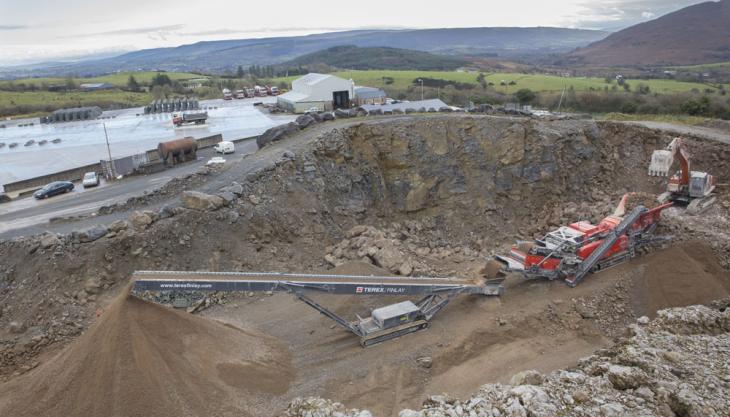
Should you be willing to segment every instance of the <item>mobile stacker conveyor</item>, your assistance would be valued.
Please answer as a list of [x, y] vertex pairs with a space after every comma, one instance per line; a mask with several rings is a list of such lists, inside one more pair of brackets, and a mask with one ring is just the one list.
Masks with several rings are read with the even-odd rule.
[[[165, 271], [138, 271], [133, 274], [135, 292], [152, 291], [264, 292], [269, 291], [279, 291], [293, 293], [297, 298], [361, 338], [361, 345], [365, 347], [427, 328], [431, 319], [455, 296], [461, 294], [490, 295], [501, 295], [504, 290], [500, 279], [486, 281], [446, 278], [364, 276], [350, 275], [304, 274], [237, 272], [187, 272]], [[306, 296], [306, 291], [345, 295], [393, 295], [398, 296], [419, 295], [424, 296], [416, 303], [406, 301], [373, 310], [370, 317], [350, 322]]]

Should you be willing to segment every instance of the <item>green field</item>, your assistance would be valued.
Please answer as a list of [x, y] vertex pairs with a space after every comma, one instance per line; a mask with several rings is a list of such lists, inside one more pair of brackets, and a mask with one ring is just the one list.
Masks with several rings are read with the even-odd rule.
[[[109, 83], [119, 87], [125, 87], [130, 75], [134, 75], [138, 83], [149, 83], [158, 72], [122, 72], [119, 73], [96, 77], [84, 78], [73, 78], [74, 82], [78, 84], [87, 83]], [[62, 85], [66, 83], [66, 78], [28, 78], [8, 81], [0, 81], [0, 86], [11, 84], [34, 84], [39, 87], [41, 84], [54, 85]], [[209, 77], [191, 73], [169, 72], [162, 72], [173, 80], [186, 80], [200, 78], [209, 78]]]
[[[609, 84], [602, 78], [576, 77], [563, 77], [550, 75], [511, 73], [485, 73], [487, 82], [495, 83], [491, 88], [498, 92], [511, 95], [520, 89], [526, 88], [538, 92], [558, 92], [571, 86], [577, 91], [587, 91], [591, 89], [603, 90], [607, 86], [617, 85], [615, 81]], [[474, 84], [479, 88], [476, 79], [479, 73], [473, 72], [408, 71], [391, 71], [373, 70], [371, 71], [342, 71], [334, 74], [340, 77], [353, 79], [358, 85], [378, 87], [388, 89], [402, 90], [413, 84], [413, 80], [422, 77]], [[703, 90], [710, 87], [704, 84], [661, 79], [645, 80], [638, 80], [628, 79], [627, 83], [634, 89], [640, 84], [648, 85], [653, 93], [674, 93], [687, 92], [693, 89]], [[299, 77], [276, 78], [276, 82], [283, 81], [289, 83]], [[393, 84], [385, 85], [385, 77], [393, 78]], [[517, 84], [503, 86], [499, 84], [503, 81], [508, 84], [512, 80]], [[730, 84], [726, 84], [725, 89], [730, 91]]]
[[86, 92], [54, 92], [40, 91], [16, 93], [17, 92], [0, 91], [0, 107], [8, 106], [39, 105], [48, 105], [62, 107], [74, 107], [83, 106], [92, 103], [104, 102], [126, 104], [133, 106], [147, 105], [152, 100], [152, 96], [148, 93], [133, 93], [114, 89], [110, 90]]

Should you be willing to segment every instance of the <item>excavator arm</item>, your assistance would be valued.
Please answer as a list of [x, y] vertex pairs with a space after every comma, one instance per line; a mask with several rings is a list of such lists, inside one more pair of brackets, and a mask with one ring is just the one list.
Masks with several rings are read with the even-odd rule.
[[690, 169], [690, 155], [681, 138], [677, 137], [669, 144], [665, 150], [658, 150], [653, 152], [651, 163], [649, 169], [649, 175], [654, 176], [669, 176], [671, 168], [676, 158], [679, 162], [680, 166], [679, 185], [688, 185], [690, 181], [691, 170]]

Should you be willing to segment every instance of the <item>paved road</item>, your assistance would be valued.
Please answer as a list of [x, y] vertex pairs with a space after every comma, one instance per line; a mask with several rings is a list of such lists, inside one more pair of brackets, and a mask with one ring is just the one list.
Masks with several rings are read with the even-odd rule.
[[[21, 199], [8, 203], [0, 205], [0, 238], [6, 238], [23, 235], [38, 233], [50, 228], [48, 222], [52, 218], [86, 215], [97, 211], [100, 207], [126, 201], [130, 197], [142, 195], [146, 191], [161, 187], [173, 178], [183, 176], [196, 171], [201, 166], [214, 154], [213, 148], [200, 151], [198, 160], [173, 167], [158, 173], [137, 177], [130, 177], [114, 183], [103, 184], [99, 187], [86, 190], [79, 186], [73, 192], [45, 200], [38, 201], [31, 197]], [[245, 155], [255, 152], [257, 148], [255, 141], [249, 140], [236, 144], [236, 153], [224, 156], [227, 161], [234, 161], [239, 160]], [[63, 224], [53, 227], [54, 231], [66, 229]], [[78, 228], [79, 222], [70, 226]], [[92, 219], [93, 223], [97, 223], [100, 219]]]

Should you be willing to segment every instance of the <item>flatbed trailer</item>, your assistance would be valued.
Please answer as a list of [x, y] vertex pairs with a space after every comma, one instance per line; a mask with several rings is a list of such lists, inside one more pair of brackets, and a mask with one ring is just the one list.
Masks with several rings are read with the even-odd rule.
[[[266, 273], [250, 272], [194, 272], [172, 271], [138, 271], [133, 274], [134, 292], [151, 291], [198, 291], [221, 292], [270, 292], [277, 291], [291, 293], [308, 305], [334, 321], [342, 327], [360, 337], [360, 343], [364, 347], [428, 328], [431, 319], [457, 295], [466, 294], [489, 296], [500, 296], [504, 291], [501, 279], [491, 280], [473, 280], [448, 278], [366, 276], [350, 275]], [[373, 310], [370, 317], [348, 321], [305, 295], [306, 291], [344, 295], [386, 295], [397, 296], [422, 295], [421, 299], [416, 302], [406, 301]]]

